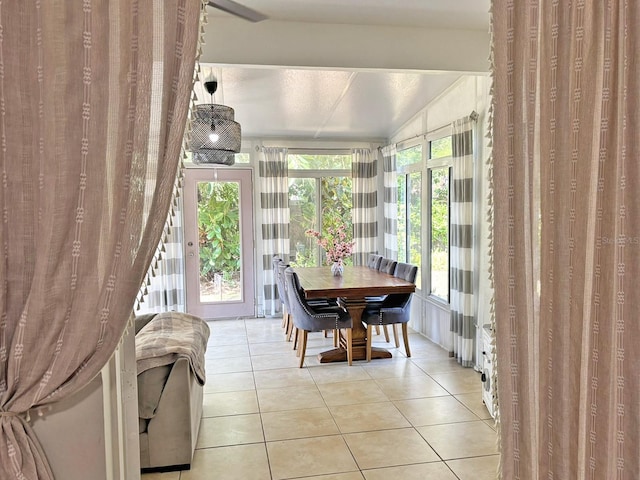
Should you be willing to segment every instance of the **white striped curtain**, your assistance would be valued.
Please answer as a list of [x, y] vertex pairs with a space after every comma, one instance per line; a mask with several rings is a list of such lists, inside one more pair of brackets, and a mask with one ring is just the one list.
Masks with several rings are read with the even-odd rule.
[[353, 149], [352, 154], [352, 193], [353, 203], [352, 210], [353, 238], [355, 243], [353, 257], [354, 265], [366, 265], [369, 254], [377, 253], [377, 238], [378, 234], [377, 215], [377, 187], [376, 183], [377, 171], [377, 161], [371, 154], [370, 149]]
[[384, 195], [383, 203], [384, 215], [384, 246], [383, 255], [388, 258], [397, 259], [398, 255], [397, 230], [397, 219], [398, 215], [397, 206], [397, 177], [396, 154], [397, 152], [395, 144], [382, 147], [383, 163]]
[[259, 162], [260, 191], [262, 222], [263, 258], [262, 264], [263, 274], [264, 311], [265, 315], [276, 315], [280, 308], [280, 303], [277, 291], [276, 279], [273, 274], [272, 257], [277, 255], [286, 261], [289, 257], [290, 249], [289, 229], [290, 221], [288, 179], [287, 148], [265, 147], [263, 151], [263, 158]]
[[182, 196], [175, 198], [166, 229], [166, 236], [159, 248], [158, 261], [147, 271], [146, 284], [142, 297], [139, 302], [136, 314], [155, 313], [171, 311], [184, 312], [186, 308], [184, 282], [185, 284], [184, 269], [182, 211]]
[[450, 218], [450, 304], [451, 312], [450, 329], [452, 336], [452, 350], [449, 355], [455, 357], [462, 366], [474, 367], [475, 318], [473, 296], [473, 138], [473, 120], [468, 117], [453, 123], [452, 150], [453, 163], [451, 183]]

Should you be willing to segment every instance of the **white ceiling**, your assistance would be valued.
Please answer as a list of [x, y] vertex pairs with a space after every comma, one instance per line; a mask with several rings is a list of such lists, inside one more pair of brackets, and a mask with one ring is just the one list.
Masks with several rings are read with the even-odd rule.
[[[331, 52], [323, 52], [323, 58], [318, 60], [319, 67], [313, 67], [314, 58], [305, 59], [305, 65], [245, 65], [202, 63], [202, 80], [214, 78], [219, 82], [213, 101], [235, 108], [236, 120], [241, 124], [243, 138], [280, 138], [334, 140], [346, 139], [365, 140], [387, 139], [465, 72], [365, 68], [328, 68], [326, 64]], [[230, 25], [246, 39], [246, 48], [251, 48], [250, 34], [254, 29], [259, 40], [266, 28], [282, 31], [293, 28], [305, 31], [321, 22], [329, 33], [338, 23], [343, 30], [345, 25], [376, 26], [367, 31], [358, 30], [363, 55], [367, 48], [366, 34], [374, 36], [381, 26], [392, 26], [398, 39], [405, 34], [409, 37], [424, 29], [489, 30], [489, 0], [239, 0], [242, 4], [269, 16], [268, 20], [255, 24], [237, 19], [228, 14], [209, 7], [209, 30]], [[200, 103], [210, 103], [211, 99], [200, 83], [195, 89]], [[276, 54], [287, 63], [286, 47], [279, 45]], [[418, 46], [412, 55], [420, 55], [420, 48], [446, 48], [441, 45]], [[310, 36], [299, 40], [304, 49], [304, 41], [318, 42]], [[309, 57], [318, 46], [309, 43]], [[204, 44], [203, 58], [207, 58], [207, 44]], [[332, 53], [338, 57], [340, 48]], [[354, 43], [345, 38], [351, 48]]]

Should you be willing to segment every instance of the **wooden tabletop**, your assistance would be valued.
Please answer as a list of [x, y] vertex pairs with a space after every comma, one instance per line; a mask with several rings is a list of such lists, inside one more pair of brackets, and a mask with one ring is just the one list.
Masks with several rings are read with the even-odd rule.
[[365, 266], [345, 266], [343, 276], [333, 276], [330, 267], [293, 267], [297, 274], [301, 285], [305, 293], [306, 298], [357, 298], [368, 296], [376, 296], [397, 293], [411, 293], [415, 291], [415, 284]]

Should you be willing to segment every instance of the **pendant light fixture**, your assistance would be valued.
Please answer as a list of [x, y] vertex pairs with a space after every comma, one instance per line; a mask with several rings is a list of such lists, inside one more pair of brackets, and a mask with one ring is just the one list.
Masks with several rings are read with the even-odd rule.
[[192, 136], [188, 147], [192, 153], [193, 162], [197, 164], [218, 164], [233, 165], [235, 161], [235, 154], [240, 152], [241, 142], [241, 125], [234, 121], [234, 110], [230, 107], [213, 103], [213, 95], [217, 89], [217, 81], [209, 81], [204, 83], [205, 88], [211, 97], [211, 104], [205, 104], [197, 105], [193, 113]]

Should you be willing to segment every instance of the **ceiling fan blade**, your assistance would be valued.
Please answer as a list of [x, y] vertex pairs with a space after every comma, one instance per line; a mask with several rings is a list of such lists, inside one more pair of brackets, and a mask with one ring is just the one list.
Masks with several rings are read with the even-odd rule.
[[254, 23], [262, 21], [268, 18], [267, 16], [263, 14], [238, 3], [232, 0], [209, 0], [208, 5]]

